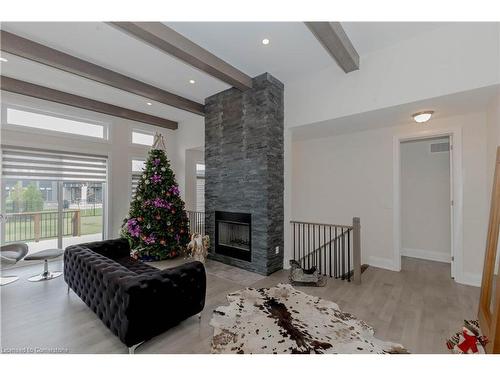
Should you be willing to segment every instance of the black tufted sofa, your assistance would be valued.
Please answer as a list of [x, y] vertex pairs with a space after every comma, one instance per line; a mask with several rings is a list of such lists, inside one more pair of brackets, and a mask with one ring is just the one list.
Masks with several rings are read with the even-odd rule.
[[165, 331], [185, 319], [202, 311], [205, 303], [206, 283], [206, 276], [203, 264], [199, 262], [192, 262], [170, 269], [160, 270], [130, 257], [130, 250], [128, 240], [118, 239], [70, 246], [66, 248], [64, 255], [64, 278], [68, 285], [98, 316], [111, 331], [127, 346], [131, 347]]

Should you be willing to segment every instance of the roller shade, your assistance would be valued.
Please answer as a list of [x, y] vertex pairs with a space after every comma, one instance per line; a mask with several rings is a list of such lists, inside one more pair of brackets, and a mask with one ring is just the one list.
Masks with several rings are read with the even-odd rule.
[[205, 179], [203, 178], [198, 177], [196, 183], [196, 211], [200, 212], [204, 212], [205, 210]]
[[2, 178], [26, 180], [47, 180], [70, 181], [81, 180], [97, 182], [106, 182], [107, 172], [107, 158], [100, 156], [94, 156], [82, 154], [39, 150], [27, 148], [7, 146], [2, 146]]
[[142, 176], [142, 174], [138, 173], [133, 173], [132, 176], [131, 189], [132, 197], [134, 197], [136, 191], [140, 180]]

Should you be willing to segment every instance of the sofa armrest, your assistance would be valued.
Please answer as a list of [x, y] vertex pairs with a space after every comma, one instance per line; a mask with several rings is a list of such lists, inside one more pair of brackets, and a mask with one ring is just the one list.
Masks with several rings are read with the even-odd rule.
[[130, 285], [134, 285], [138, 276], [133, 272], [122, 266], [113, 260], [90, 249], [81, 245], [74, 245], [66, 248], [64, 255], [64, 278], [69, 287], [73, 290], [102, 321], [105, 325], [125, 343], [130, 346], [125, 340], [130, 324], [125, 313], [129, 300], [127, 291]]
[[205, 305], [206, 283], [206, 275], [204, 265], [199, 262], [191, 262], [171, 269], [167, 269], [148, 275], [143, 275], [128, 283], [124, 300], [127, 304], [125, 314], [129, 324], [129, 329], [125, 342], [130, 343], [137, 343], [155, 336], [185, 319], [202, 311]]

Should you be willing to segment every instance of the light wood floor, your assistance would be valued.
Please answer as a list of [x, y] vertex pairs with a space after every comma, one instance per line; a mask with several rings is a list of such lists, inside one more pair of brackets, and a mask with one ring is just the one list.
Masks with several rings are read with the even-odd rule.
[[[450, 270], [448, 264], [403, 257], [401, 273], [370, 267], [363, 275], [363, 281], [361, 286], [329, 279], [325, 288], [300, 287], [304, 292], [334, 301], [345, 311], [353, 313], [374, 327], [378, 338], [402, 343], [413, 353], [446, 353], [445, 340], [461, 328], [462, 320], [476, 317], [480, 288], [459, 285], [449, 278]], [[1, 287], [1, 346], [3, 351], [12, 348], [48, 348], [65, 349], [70, 353], [128, 353], [127, 349], [101, 322], [73, 292], [68, 295], [63, 277], [46, 282], [30, 283], [26, 278], [41, 271], [41, 265], [15, 268], [9, 273], [15, 273], [22, 278], [15, 283]], [[206, 305], [201, 321], [196, 317], [190, 318], [161, 335], [140, 346], [135, 353], [208, 353], [213, 329], [208, 325], [214, 308], [226, 303], [225, 294], [248, 286], [265, 287], [273, 286], [280, 282], [287, 282], [288, 273], [283, 271], [264, 277], [216, 262], [207, 261], [208, 280]], [[62, 268], [61, 262], [52, 262], [50, 267], [54, 270]], [[160, 263], [160, 267], [172, 266], [172, 263]]]

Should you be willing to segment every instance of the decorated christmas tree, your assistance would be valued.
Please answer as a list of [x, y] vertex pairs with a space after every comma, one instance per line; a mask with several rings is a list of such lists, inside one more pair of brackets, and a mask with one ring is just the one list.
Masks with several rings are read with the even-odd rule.
[[154, 144], [146, 161], [143, 173], [130, 206], [129, 216], [124, 220], [121, 236], [127, 238], [130, 242], [133, 255], [143, 260], [159, 260], [176, 257], [189, 241], [188, 219], [184, 207], [184, 203], [179, 194], [179, 189], [165, 152], [165, 145], [161, 134], [156, 134]]

